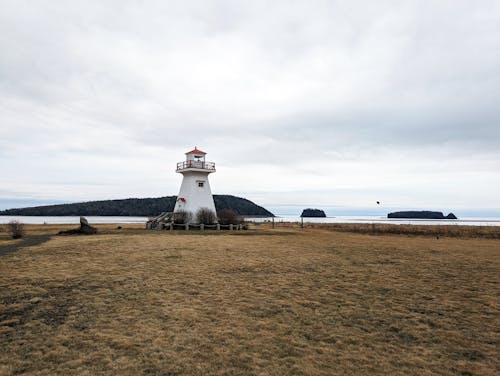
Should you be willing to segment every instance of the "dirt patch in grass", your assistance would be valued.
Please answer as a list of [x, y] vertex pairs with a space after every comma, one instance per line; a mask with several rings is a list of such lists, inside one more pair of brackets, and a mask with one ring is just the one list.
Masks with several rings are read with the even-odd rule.
[[[0, 374], [175, 374], [208, 375], [288, 374], [292, 375], [371, 374], [497, 374], [500, 370], [498, 356], [500, 340], [499, 291], [500, 242], [494, 239], [433, 238], [358, 234], [317, 229], [257, 230], [246, 236], [227, 233], [221, 235], [193, 234], [146, 231], [135, 225], [121, 229], [108, 225], [99, 227], [99, 235], [86, 237], [52, 237], [44, 243], [36, 243], [0, 257]], [[63, 227], [39, 228], [31, 229], [37, 236], [54, 234]]]
[[23, 239], [17, 239], [10, 242], [4, 242], [5, 244], [0, 243], [0, 256], [13, 252], [26, 247], [31, 247], [39, 245], [49, 240], [50, 240], [50, 235], [32, 235], [32, 236], [21, 238]]

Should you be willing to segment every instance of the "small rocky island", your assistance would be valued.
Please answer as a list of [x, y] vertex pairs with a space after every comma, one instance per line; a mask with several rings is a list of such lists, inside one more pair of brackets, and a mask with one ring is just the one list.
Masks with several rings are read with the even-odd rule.
[[325, 211], [318, 209], [306, 208], [308, 209], [304, 209], [301, 215], [301, 217], [326, 217]]
[[396, 212], [388, 213], [387, 218], [414, 219], [458, 219], [453, 213], [449, 213], [446, 217], [442, 212], [432, 211], [400, 211]]

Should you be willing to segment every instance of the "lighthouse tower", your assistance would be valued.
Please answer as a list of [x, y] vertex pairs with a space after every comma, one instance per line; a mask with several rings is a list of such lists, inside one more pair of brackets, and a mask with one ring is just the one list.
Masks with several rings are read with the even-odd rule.
[[183, 179], [174, 209], [174, 213], [180, 211], [187, 211], [192, 213], [194, 219], [197, 211], [201, 208], [207, 208], [216, 213], [214, 202], [209, 183], [208, 176], [210, 173], [215, 172], [215, 163], [205, 161], [205, 157], [206, 153], [196, 148], [186, 153], [186, 160], [182, 162], [177, 163], [177, 167], [176, 172], [183, 174]]

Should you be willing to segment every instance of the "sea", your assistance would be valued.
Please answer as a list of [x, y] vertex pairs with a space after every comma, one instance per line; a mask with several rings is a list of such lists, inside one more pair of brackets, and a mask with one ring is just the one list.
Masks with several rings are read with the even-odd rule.
[[[395, 224], [436, 225], [458, 225], [481, 226], [500, 226], [500, 217], [461, 217], [456, 220], [439, 220], [417, 219], [388, 219], [387, 217], [354, 215], [356, 216], [339, 216], [320, 218], [303, 218], [303, 223], [378, 223]], [[16, 220], [26, 224], [78, 224], [80, 216], [0, 216], [0, 224], [5, 224], [11, 221]], [[87, 216], [86, 218], [90, 224], [118, 223], [146, 223], [148, 217], [108, 216]], [[295, 216], [279, 216], [273, 217], [275, 222], [301, 222], [302, 218]], [[253, 217], [246, 218], [246, 220], [257, 222], [272, 222], [273, 218]]]

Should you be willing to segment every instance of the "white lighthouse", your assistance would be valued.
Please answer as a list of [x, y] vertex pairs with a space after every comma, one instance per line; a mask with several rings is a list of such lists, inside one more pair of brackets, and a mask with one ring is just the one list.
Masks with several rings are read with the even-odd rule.
[[186, 153], [186, 160], [182, 162], [177, 163], [177, 167], [176, 172], [183, 174], [183, 179], [173, 213], [181, 211], [187, 211], [192, 213], [194, 222], [196, 213], [201, 208], [207, 208], [216, 213], [215, 206], [209, 183], [208, 176], [210, 173], [215, 172], [215, 163], [205, 161], [205, 157], [206, 153], [196, 148]]

